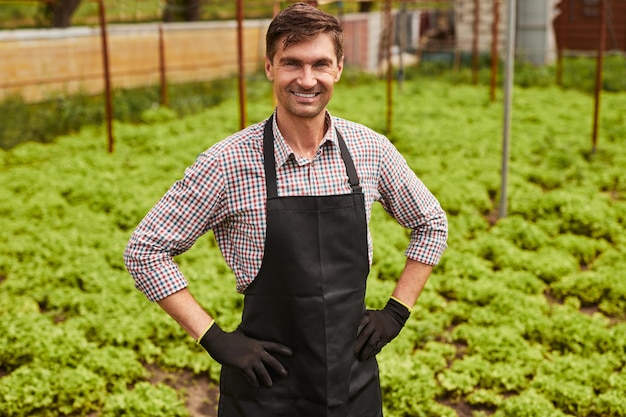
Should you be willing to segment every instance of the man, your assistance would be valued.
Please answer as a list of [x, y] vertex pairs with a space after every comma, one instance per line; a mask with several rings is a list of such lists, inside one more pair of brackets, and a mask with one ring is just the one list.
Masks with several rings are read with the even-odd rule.
[[[268, 27], [265, 66], [266, 76], [273, 84], [278, 106], [270, 119], [249, 127], [220, 142], [203, 153], [139, 224], [125, 251], [126, 264], [139, 289], [171, 315], [221, 366], [219, 413], [220, 417], [242, 416], [347, 416], [370, 417], [383, 415], [376, 354], [399, 333], [447, 242], [447, 220], [438, 202], [406, 164], [403, 158], [386, 138], [361, 125], [331, 116], [326, 108], [343, 70], [343, 33], [337, 19], [301, 2], [281, 11]], [[236, 274], [237, 290], [245, 294], [241, 325], [234, 332], [224, 332], [208, 313], [195, 301], [172, 257], [189, 249], [200, 236], [212, 229], [228, 265]], [[405, 227], [412, 229], [406, 264], [387, 305], [381, 310], [365, 310], [364, 300], [367, 277], [373, 255], [368, 226], [373, 201], [378, 201]]]

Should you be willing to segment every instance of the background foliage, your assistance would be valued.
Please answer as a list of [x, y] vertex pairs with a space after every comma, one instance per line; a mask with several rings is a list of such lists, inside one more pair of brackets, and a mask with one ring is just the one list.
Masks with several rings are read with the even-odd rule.
[[[622, 93], [604, 93], [598, 152], [590, 153], [592, 97], [582, 92], [554, 87], [515, 89], [508, 218], [495, 221], [500, 189], [501, 105], [489, 101], [487, 88], [415, 76], [404, 84], [402, 94], [394, 94], [394, 127], [390, 137], [419, 176], [439, 198], [451, 221], [449, 246], [401, 335], [379, 355], [386, 416], [456, 416], [455, 409], [470, 410], [474, 416], [626, 416], [626, 239], [623, 232], [626, 221], [626, 96]], [[115, 122], [116, 152], [107, 155], [104, 128], [91, 125], [49, 144], [25, 143], [0, 154], [0, 269], [0, 416], [102, 415], [185, 416], [184, 394], [163, 383], [150, 384], [151, 370], [156, 368], [171, 372], [183, 369], [218, 380], [218, 365], [165, 314], [136, 290], [123, 265], [122, 252], [133, 227], [202, 150], [238, 129], [237, 103], [230, 97], [216, 107], [182, 118], [166, 108], [145, 110], [138, 124]], [[228, 329], [237, 325], [243, 298], [235, 293], [233, 279], [210, 233], [177, 259], [199, 301]], [[377, 205], [371, 223], [376, 253], [368, 285], [367, 302], [372, 309], [384, 306], [402, 266], [407, 236]], [[338, 85], [331, 107], [332, 114], [360, 121], [381, 132], [386, 128], [385, 83], [370, 79], [352, 83], [349, 76]], [[254, 87], [248, 109], [250, 122], [263, 120], [271, 111], [272, 101], [267, 82]]]

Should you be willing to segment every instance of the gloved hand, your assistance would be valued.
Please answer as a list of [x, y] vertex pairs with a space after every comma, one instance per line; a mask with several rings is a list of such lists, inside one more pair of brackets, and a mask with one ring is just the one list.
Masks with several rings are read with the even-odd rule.
[[394, 299], [390, 298], [385, 307], [381, 310], [367, 310], [362, 317], [357, 333], [357, 337], [355, 345], [355, 353], [361, 361], [365, 361], [379, 353], [385, 345], [398, 335], [410, 315], [410, 310], [405, 306]]
[[271, 353], [275, 353], [287, 356], [293, 355], [291, 349], [279, 343], [258, 340], [247, 336], [241, 331], [225, 332], [215, 323], [214, 323], [202, 337], [199, 342], [213, 359], [224, 366], [230, 366], [240, 371], [247, 379], [252, 386], [258, 387], [260, 382], [269, 387], [273, 384], [269, 371], [271, 369], [281, 376], [287, 376], [287, 371], [284, 367]]

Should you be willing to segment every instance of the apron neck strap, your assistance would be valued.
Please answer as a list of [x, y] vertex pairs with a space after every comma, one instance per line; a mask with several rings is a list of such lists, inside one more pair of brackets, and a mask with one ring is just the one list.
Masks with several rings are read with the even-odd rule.
[[[264, 127], [264, 141], [263, 145], [264, 161], [264, 165], [266, 180], [267, 198], [278, 197], [277, 189], [276, 166], [274, 152], [273, 118], [273, 114], [267, 121]], [[349, 179], [349, 183], [353, 193], [361, 193], [362, 191], [354, 164], [344, 140], [339, 131], [335, 128], [341, 155], [345, 165], [347, 174]]]

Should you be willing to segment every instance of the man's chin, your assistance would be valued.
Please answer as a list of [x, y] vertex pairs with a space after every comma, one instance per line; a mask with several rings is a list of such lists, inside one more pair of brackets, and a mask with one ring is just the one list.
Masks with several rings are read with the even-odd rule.
[[317, 117], [324, 112], [325, 108], [322, 106], [321, 108], [319, 104], [304, 105], [300, 104], [297, 106], [291, 107], [289, 112], [293, 115], [300, 118], [308, 119], [312, 119]]

